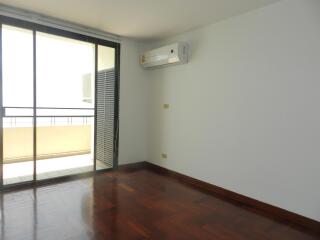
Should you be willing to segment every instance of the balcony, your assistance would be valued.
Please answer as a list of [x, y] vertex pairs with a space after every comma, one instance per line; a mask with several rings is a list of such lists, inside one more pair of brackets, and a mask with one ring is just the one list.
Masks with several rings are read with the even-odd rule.
[[[93, 170], [94, 163], [93, 158], [93, 149], [94, 143], [93, 139], [94, 133], [94, 109], [90, 108], [46, 108], [36, 108], [37, 113], [36, 122], [37, 122], [35, 148], [36, 146], [36, 159], [37, 179], [44, 179], [67, 175], [71, 175], [85, 172], [89, 172]], [[4, 160], [3, 173], [4, 183], [8, 184], [33, 180], [34, 139], [33, 124], [33, 108], [27, 107], [4, 107], [3, 130], [3, 152]], [[97, 170], [108, 168], [103, 162], [97, 162]]]

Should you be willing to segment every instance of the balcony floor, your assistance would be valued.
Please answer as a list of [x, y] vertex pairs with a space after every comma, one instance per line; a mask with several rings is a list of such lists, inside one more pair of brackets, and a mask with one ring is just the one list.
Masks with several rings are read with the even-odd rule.
[[[91, 154], [85, 154], [81, 155], [71, 156], [66, 157], [46, 159], [42, 160], [37, 160], [37, 179], [40, 180], [69, 175], [71, 175], [89, 172], [93, 170], [93, 162]], [[28, 162], [11, 163], [3, 165], [3, 180], [5, 185], [29, 181], [33, 179], [33, 161], [26, 161]], [[101, 162], [97, 162], [97, 170], [110, 168], [105, 163]]]

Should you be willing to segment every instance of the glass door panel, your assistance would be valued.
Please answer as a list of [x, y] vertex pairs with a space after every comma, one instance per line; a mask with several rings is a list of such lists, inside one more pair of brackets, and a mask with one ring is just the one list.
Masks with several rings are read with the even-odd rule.
[[33, 31], [15, 27], [7, 25], [2, 25], [2, 85], [3, 105], [2, 118], [3, 124], [2, 128], [3, 140], [3, 184], [11, 184], [29, 181], [33, 180], [33, 89]]
[[94, 118], [94, 83], [95, 57], [94, 44], [45, 33], [37, 32], [36, 36], [37, 48], [37, 112], [36, 116], [37, 120], [37, 179], [44, 179], [93, 171], [93, 148]]

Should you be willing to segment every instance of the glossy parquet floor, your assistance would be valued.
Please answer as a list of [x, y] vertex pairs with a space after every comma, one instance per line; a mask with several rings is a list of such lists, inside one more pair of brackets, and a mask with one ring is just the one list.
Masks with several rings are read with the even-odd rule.
[[175, 240], [196, 239], [232, 240], [268, 239], [291, 240], [304, 240], [319, 239], [318, 237], [257, 214], [218, 198], [209, 195], [194, 188], [148, 170], [137, 170], [128, 172], [112, 172], [101, 174], [93, 177], [27, 189], [1, 193], [1, 233], [0, 238], [4, 240], [72, 240], [103, 239], [171, 239]]

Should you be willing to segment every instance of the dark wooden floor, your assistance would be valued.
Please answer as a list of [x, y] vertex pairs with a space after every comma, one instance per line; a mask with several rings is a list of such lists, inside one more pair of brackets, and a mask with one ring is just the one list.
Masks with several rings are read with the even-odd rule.
[[94, 177], [57, 184], [10, 192], [1, 193], [1, 233], [0, 238], [4, 240], [35, 240], [39, 239], [58, 240], [109, 239], [168, 239], [181, 240], [188, 239], [245, 240], [256, 239], [303, 240], [320, 239], [318, 237], [262, 216], [212, 196], [165, 176], [159, 175], [149, 170], [138, 170], [130, 172], [112, 172], [98, 175]]

